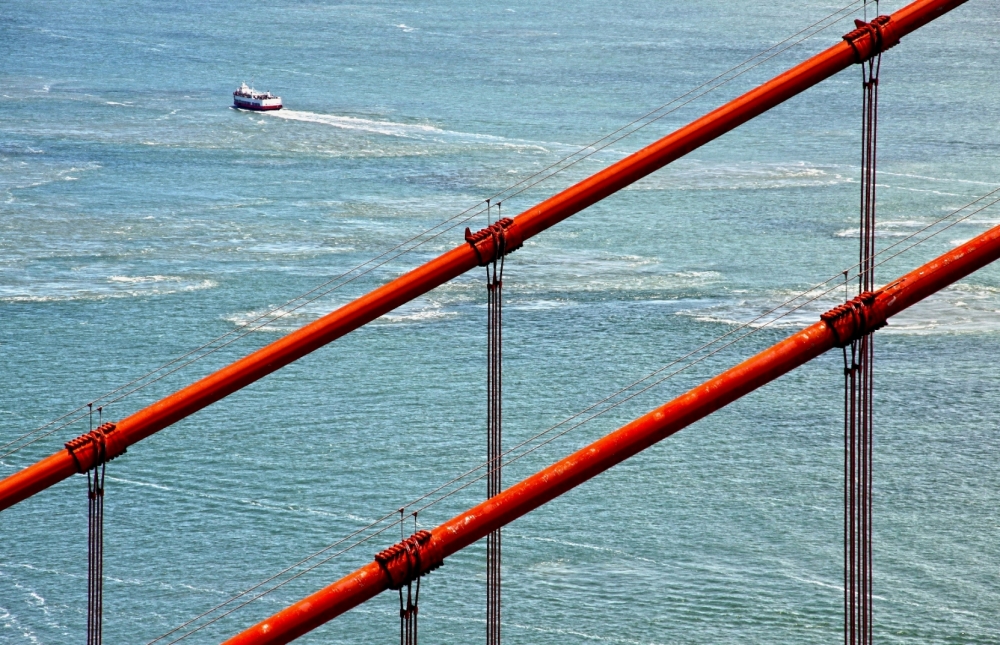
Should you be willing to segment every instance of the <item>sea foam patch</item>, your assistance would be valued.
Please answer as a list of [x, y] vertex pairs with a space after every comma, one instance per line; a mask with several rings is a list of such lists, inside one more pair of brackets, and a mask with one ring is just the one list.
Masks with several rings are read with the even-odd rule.
[[709, 163], [691, 159], [677, 161], [664, 170], [644, 178], [626, 190], [761, 190], [823, 186], [852, 182], [851, 176], [838, 168], [814, 165], [804, 161], [793, 161], [778, 163], [753, 162], [747, 163]]
[[885, 333], [920, 335], [943, 333], [950, 334], [970, 334], [987, 333], [992, 334], [1000, 332], [1000, 287], [962, 282], [950, 286], [922, 301], [893, 318]]
[[23, 302], [32, 303], [57, 302], [167, 295], [177, 293], [203, 290], [217, 287], [217, 282], [210, 279], [193, 279], [180, 276], [153, 275], [149, 276], [134, 276], [115, 275], [107, 277], [104, 281], [62, 280], [51, 280], [29, 284], [13, 285], [0, 285], [0, 302]]
[[[974, 333], [1000, 333], [1000, 287], [959, 283], [948, 287], [893, 317], [886, 328], [878, 333], [897, 334]], [[821, 314], [843, 302], [844, 291], [840, 288], [830, 292], [818, 289], [793, 300], [799, 294], [790, 290], [733, 299], [719, 299], [703, 307], [680, 310], [676, 314], [692, 318], [699, 322], [748, 327], [754, 329], [766, 327], [794, 329], [803, 328], [819, 321]]]
[[[318, 300], [298, 306], [294, 303], [281, 307], [263, 308], [230, 314], [222, 317], [244, 332], [289, 333], [334, 311], [345, 303], [341, 301]], [[403, 305], [373, 321], [370, 325], [401, 324], [431, 322], [459, 315], [454, 302], [446, 302], [424, 298], [420, 298]]]

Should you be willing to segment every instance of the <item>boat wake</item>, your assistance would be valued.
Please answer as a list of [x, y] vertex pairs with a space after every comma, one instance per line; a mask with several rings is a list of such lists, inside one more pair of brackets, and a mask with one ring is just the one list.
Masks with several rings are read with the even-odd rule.
[[546, 144], [492, 135], [461, 132], [443, 129], [432, 125], [420, 123], [403, 123], [287, 109], [266, 113], [269, 117], [312, 123], [335, 127], [347, 131], [351, 131], [425, 141], [466, 141], [482, 143], [490, 145], [549, 152], [551, 147], [574, 148], [563, 144]]
[[448, 131], [427, 124], [411, 124], [372, 120], [363, 118], [316, 113], [305, 111], [291, 110], [287, 108], [281, 111], [271, 112], [269, 116], [290, 120], [322, 124], [348, 130], [367, 132], [377, 134], [409, 138], [425, 138], [438, 136], [457, 135], [461, 137], [462, 133]]

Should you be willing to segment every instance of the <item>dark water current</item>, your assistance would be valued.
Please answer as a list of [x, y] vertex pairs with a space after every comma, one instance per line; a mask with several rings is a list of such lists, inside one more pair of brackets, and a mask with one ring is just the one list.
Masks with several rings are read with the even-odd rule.
[[[517, 181], [840, 7], [834, 2], [559, 2], [453, 3], [26, 2], [0, 1], [0, 442], [5, 442], [285, 301]], [[108, 643], [143, 643], [481, 461], [485, 454], [485, 289], [477, 272], [427, 296], [144, 442], [108, 467], [105, 632]], [[504, 536], [504, 634], [509, 643], [833, 643], [841, 639], [841, 358], [831, 354], [761, 390], [510, 526]], [[520, 441], [853, 263], [857, 245], [860, 72], [855, 67], [537, 238], [511, 257], [506, 271], [505, 438]], [[1000, 267], [978, 273], [911, 311], [878, 335], [875, 483], [875, 635], [883, 643], [1000, 643], [1000, 407]], [[974, 0], [892, 49], [883, 62], [878, 244], [883, 248], [1000, 184], [1000, 2]], [[85, 484], [79, 476], [0, 514], [0, 642], [82, 643], [85, 620]], [[510, 466], [504, 481], [514, 482], [811, 321], [842, 296], [833, 293]], [[460, 242], [457, 229], [108, 409], [118, 419]], [[422, 587], [421, 636], [428, 643], [476, 643], [484, 639], [484, 546], [454, 556]], [[512, 215], [838, 40], [851, 26], [846, 21], [504, 205]], [[399, 537], [397, 527], [185, 640], [214, 643], [346, 573]], [[390, 643], [398, 633], [396, 597], [386, 594], [303, 639], [303, 643]], [[1000, 222], [1000, 204], [878, 268], [881, 283]], [[228, 108], [233, 88], [249, 80], [284, 97], [287, 110], [260, 116]], [[87, 427], [79, 423], [0, 461], [4, 476], [50, 453]], [[420, 514], [420, 526], [433, 526], [483, 497], [482, 481]]]

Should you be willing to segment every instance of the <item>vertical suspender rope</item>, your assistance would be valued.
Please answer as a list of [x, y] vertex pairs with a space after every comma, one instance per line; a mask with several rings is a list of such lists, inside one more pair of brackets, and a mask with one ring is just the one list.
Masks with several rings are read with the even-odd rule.
[[[505, 256], [521, 247], [523, 239], [513, 220], [501, 216], [502, 202], [497, 202], [498, 219], [476, 233], [467, 228], [464, 237], [475, 251], [479, 266], [486, 267], [487, 291], [487, 495], [490, 499], [502, 492], [501, 466], [502, 442], [502, 291]], [[500, 644], [501, 564], [501, 533], [499, 528], [487, 534], [487, 645]], [[491, 205], [487, 199], [487, 207], [491, 212]]]
[[114, 424], [102, 424], [102, 407], [98, 407], [99, 425], [97, 429], [93, 429], [93, 406], [89, 403], [90, 431], [86, 434], [67, 443], [66, 447], [76, 462], [78, 471], [82, 471], [74, 451], [91, 444], [96, 453], [95, 466], [86, 472], [88, 492], [88, 551], [87, 596], [87, 645], [102, 645], [103, 585], [103, 525], [106, 463], [109, 461], [106, 446], [106, 434], [113, 431]]
[[[420, 588], [420, 577], [413, 578], [402, 582], [398, 588], [400, 609], [400, 645], [417, 645], [418, 619], [418, 607]], [[412, 555], [416, 547], [412, 540], [403, 540], [400, 544], [408, 557]], [[390, 548], [375, 557], [379, 558], [387, 554], [386, 560], [399, 556]], [[405, 508], [400, 508], [400, 526], [402, 535]], [[413, 512], [415, 534], [416, 538], [417, 513]], [[404, 586], [406, 591], [404, 601]]]
[[[117, 425], [113, 422], [103, 423], [102, 407], [98, 407], [99, 426], [94, 430], [91, 406], [90, 415], [91, 431], [66, 443], [65, 447], [75, 464], [78, 473], [87, 475], [88, 488], [88, 565], [87, 588], [87, 645], [102, 645], [103, 585], [103, 526], [105, 487], [105, 474], [107, 462], [121, 455], [124, 451], [109, 455], [107, 444], [107, 436], [115, 431]], [[93, 454], [93, 466], [85, 471], [76, 452], [89, 452]]]
[[[502, 283], [505, 251], [503, 234], [497, 238], [498, 246], [492, 262], [486, 264], [488, 305], [487, 338], [487, 444], [488, 460], [487, 497], [491, 498], [501, 492], [502, 414]], [[500, 645], [501, 569], [501, 532], [499, 528], [487, 535], [487, 645]], [[497, 202], [499, 222], [500, 218], [501, 203]]]
[[105, 463], [101, 462], [98, 466], [87, 472], [88, 486], [88, 573], [87, 645], [101, 645], [102, 639], [103, 564], [103, 520]]
[[[845, 459], [844, 533], [845, 551], [845, 645], [868, 645], [872, 642], [873, 596], [872, 573], [872, 480], [873, 456], [873, 333], [869, 332], [844, 347], [845, 397], [844, 405]], [[875, 227], [876, 223], [876, 184], [878, 85], [881, 57], [880, 53], [861, 63], [863, 86], [860, 230], [859, 261], [859, 293], [870, 293], [874, 288]]]

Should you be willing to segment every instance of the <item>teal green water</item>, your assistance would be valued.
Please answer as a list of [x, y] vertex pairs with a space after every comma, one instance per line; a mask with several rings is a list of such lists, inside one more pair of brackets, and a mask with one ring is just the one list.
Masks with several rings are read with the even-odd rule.
[[[837, 3], [661, 2], [341, 4], [322, 2], [0, 3], [0, 444], [197, 346], [483, 199], [837, 9]], [[479, 272], [459, 279], [136, 446], [108, 467], [105, 634], [108, 643], [144, 643], [480, 462], [485, 457], [485, 288]], [[504, 533], [504, 639], [511, 643], [831, 643], [841, 638], [841, 363], [830, 354], [753, 394], [511, 525]], [[505, 443], [513, 445], [853, 263], [857, 245], [860, 73], [853, 68], [536, 238], [508, 259], [505, 277]], [[886, 643], [1000, 643], [999, 469], [1000, 269], [984, 269], [896, 320], [876, 341], [875, 638]], [[884, 247], [1000, 184], [1000, 2], [974, 0], [903, 41], [883, 62], [878, 244]], [[0, 514], [0, 643], [71, 643], [85, 639], [86, 507], [84, 478], [78, 476]], [[841, 296], [838, 291], [538, 450], [504, 471], [512, 483], [815, 319]], [[430, 644], [482, 642], [485, 622], [485, 547], [478, 543], [426, 579], [421, 596], [421, 638]], [[118, 419], [462, 241], [457, 229], [106, 410]], [[510, 216], [840, 39], [846, 21], [504, 205]], [[350, 571], [399, 537], [395, 528], [183, 641], [215, 643]], [[398, 631], [396, 598], [386, 594], [302, 639], [310, 643], [393, 643]], [[995, 206], [879, 268], [881, 283], [1000, 222]], [[264, 116], [229, 109], [232, 89], [249, 80], [285, 98], [286, 110]], [[3, 476], [50, 453], [87, 428], [79, 423], [0, 461]], [[420, 514], [419, 526], [431, 527], [483, 498], [481, 481]]]

